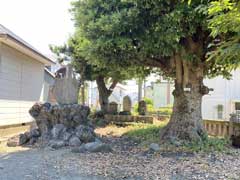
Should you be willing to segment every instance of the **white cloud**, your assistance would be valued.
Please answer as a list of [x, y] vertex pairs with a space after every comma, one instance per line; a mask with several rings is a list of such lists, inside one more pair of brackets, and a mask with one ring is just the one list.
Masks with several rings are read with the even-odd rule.
[[0, 24], [4, 25], [26, 41], [28, 42], [43, 53], [48, 54], [51, 52], [48, 48], [49, 44], [54, 44], [59, 45], [65, 42], [66, 40], [73, 31], [73, 23], [71, 20], [71, 15], [68, 11], [70, 7], [70, 0], [0, 0]]

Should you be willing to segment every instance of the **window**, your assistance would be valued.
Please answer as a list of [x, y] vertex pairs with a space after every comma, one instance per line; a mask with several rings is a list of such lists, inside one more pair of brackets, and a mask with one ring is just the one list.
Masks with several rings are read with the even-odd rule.
[[240, 102], [235, 102], [235, 112], [238, 114], [240, 114]]
[[217, 118], [219, 119], [223, 119], [223, 105], [219, 104], [218, 106], [217, 104]]

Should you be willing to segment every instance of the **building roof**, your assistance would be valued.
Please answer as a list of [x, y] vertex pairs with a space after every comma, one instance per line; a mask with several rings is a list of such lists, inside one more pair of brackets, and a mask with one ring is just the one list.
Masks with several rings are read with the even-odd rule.
[[14, 41], [20, 45], [28, 49], [34, 53], [35, 54], [46, 60], [48, 63], [46, 64], [55, 64], [55, 62], [51, 59], [45, 55], [40, 52], [31, 45], [18, 36], [10, 30], [5, 27], [4, 26], [0, 24], [0, 39], [1, 41], [1, 37], [6, 38], [8, 38]]
[[51, 77], [55, 78], [55, 76], [46, 66], [44, 69], [46, 73], [48, 73]]

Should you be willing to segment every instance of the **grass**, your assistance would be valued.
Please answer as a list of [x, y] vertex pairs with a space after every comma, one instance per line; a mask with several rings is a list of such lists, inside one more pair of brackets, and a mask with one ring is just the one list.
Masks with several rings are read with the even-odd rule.
[[[167, 123], [167, 121], [162, 121], [164, 122], [159, 122], [154, 124], [150, 124], [134, 123], [122, 128], [115, 127], [113, 131], [116, 133], [117, 131], [119, 136], [123, 135], [137, 140], [141, 143], [139, 145], [143, 147], [144, 148], [148, 147], [151, 143], [160, 143], [159, 134], [161, 130]], [[176, 151], [197, 152], [226, 152], [231, 149], [230, 142], [228, 139], [216, 137], [207, 137], [206, 140], [198, 142], [187, 143], [180, 145], [177, 146], [173, 144], [169, 143], [162, 145], [164, 151]]]
[[230, 148], [230, 143], [229, 139], [216, 137], [208, 137], [207, 139], [203, 141], [197, 142], [186, 144], [183, 146], [183, 150], [186, 150], [196, 152], [210, 152], [214, 151], [221, 152], [227, 152], [231, 147]]
[[[198, 142], [187, 143], [177, 146], [173, 144], [167, 142], [164, 146], [163, 144], [163, 149], [170, 151], [178, 151], [199, 152], [210, 152], [214, 151], [223, 152], [227, 151], [231, 148], [230, 146], [230, 142], [228, 139], [216, 137], [209, 137], [205, 140]], [[161, 124], [157, 125], [136, 125], [136, 127], [130, 131], [124, 134], [126, 135], [139, 140], [140, 141], [140, 145], [147, 146], [152, 143], [160, 143], [159, 134], [161, 130], [167, 123], [168, 122], [162, 122]]]
[[[96, 129], [96, 133], [103, 135], [120, 136], [128, 136], [134, 138], [139, 138], [143, 140], [149, 140], [149, 136], [147, 135], [154, 136], [155, 138], [155, 134], [157, 134], [162, 127], [167, 123], [165, 122], [155, 122], [154, 124], [138, 123], [128, 123], [122, 126], [114, 125], [116, 124], [111, 124], [105, 127]], [[153, 132], [154, 130], [154, 134]], [[156, 137], [158, 137], [157, 135]]]
[[[147, 148], [151, 143], [160, 143], [160, 141], [159, 134], [161, 130], [168, 122], [169, 121], [157, 121], [153, 124], [135, 123], [131, 123], [121, 127], [114, 125], [109, 125], [106, 127], [102, 128], [98, 128], [97, 131], [98, 134], [116, 136], [126, 136], [135, 139], [139, 142], [139, 146], [143, 148]], [[187, 152], [224, 152], [228, 153], [232, 149], [230, 145], [230, 141], [228, 139], [217, 137], [207, 137], [206, 140], [198, 142], [187, 143], [183, 143], [179, 145], [177, 145], [174, 143], [170, 143], [161, 144], [162, 150], [165, 151], [174, 152], [178, 151]]]
[[128, 131], [127, 131], [124, 135], [135, 139], [139, 141], [140, 141], [140, 145], [146, 146], [152, 143], [158, 143], [160, 139], [159, 140], [159, 135], [160, 131], [167, 123], [165, 120], [164, 122], [160, 122], [155, 124], [143, 124], [137, 123], [132, 125], [133, 127]]

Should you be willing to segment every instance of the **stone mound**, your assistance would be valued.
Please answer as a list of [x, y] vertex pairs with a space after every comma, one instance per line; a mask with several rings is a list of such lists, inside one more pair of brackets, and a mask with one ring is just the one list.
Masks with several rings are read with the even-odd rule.
[[33, 145], [38, 142], [40, 145], [49, 146], [55, 149], [57, 149], [65, 146], [78, 147], [87, 143], [96, 141], [96, 136], [94, 132], [94, 129], [88, 118], [90, 111], [89, 107], [77, 104], [57, 105], [52, 105], [49, 103], [35, 103], [29, 111], [30, 115], [34, 118], [36, 122], [37, 128], [33, 129], [29, 132], [24, 133], [19, 135], [19, 141], [16, 143], [7, 142], [12, 145], [14, 144], [19, 145]]

